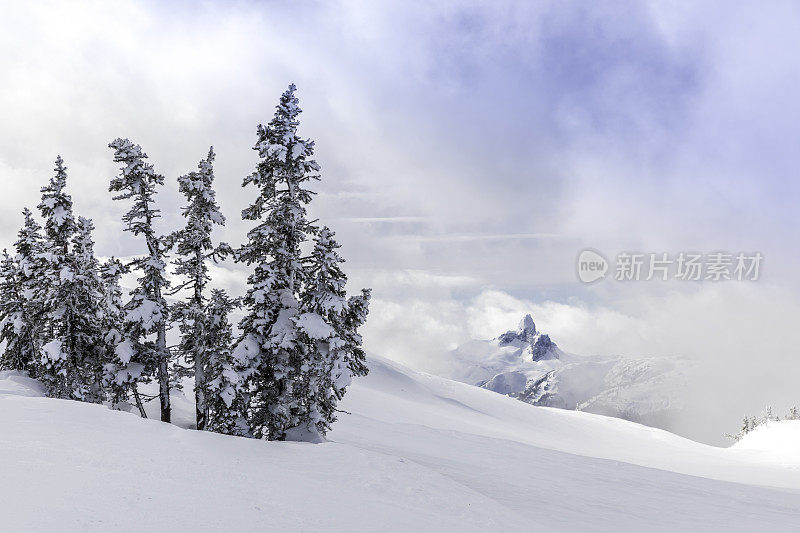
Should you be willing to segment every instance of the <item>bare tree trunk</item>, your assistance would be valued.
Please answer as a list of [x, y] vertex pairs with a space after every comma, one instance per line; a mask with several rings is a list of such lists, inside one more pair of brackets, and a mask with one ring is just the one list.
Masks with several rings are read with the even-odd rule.
[[[156, 282], [154, 290], [156, 300], [164, 304], [163, 316], [157, 327], [156, 351], [158, 355], [158, 371], [159, 391], [161, 414], [161, 421], [171, 423], [170, 389], [168, 367], [169, 353], [166, 342], [166, 325], [164, 321], [166, 314], [166, 303], [163, 298], [161, 285]], [[158, 241], [152, 236], [152, 242], [148, 239], [148, 246], [151, 257], [155, 257], [160, 260], [160, 251]], [[151, 218], [148, 215], [148, 226], [151, 227]]]
[[204, 369], [204, 361], [196, 355], [194, 364], [195, 368], [195, 386], [196, 408], [196, 418], [197, 430], [201, 431], [206, 429], [207, 421], [207, 413], [208, 409], [205, 394], [205, 383], [206, 379]]
[[158, 374], [160, 403], [161, 411], [161, 421], [171, 423], [170, 389], [168, 367], [169, 352], [166, 346], [166, 329], [163, 322], [158, 326], [157, 343], [156, 348], [159, 358]]
[[133, 393], [136, 405], [139, 410], [140, 414], [142, 418], [148, 418], [143, 406], [138, 390], [138, 386], [136, 382], [133, 385]]
[[[196, 428], [201, 431], [206, 429], [208, 417], [208, 410], [205, 392], [206, 382], [205, 369], [206, 359], [206, 330], [207, 318], [203, 311], [203, 318], [198, 327], [197, 320], [195, 320], [194, 359], [196, 414]], [[203, 309], [203, 290], [205, 283], [202, 266], [204, 257], [201, 249], [197, 248], [195, 252], [196, 274], [194, 281], [193, 303], [197, 310]]]

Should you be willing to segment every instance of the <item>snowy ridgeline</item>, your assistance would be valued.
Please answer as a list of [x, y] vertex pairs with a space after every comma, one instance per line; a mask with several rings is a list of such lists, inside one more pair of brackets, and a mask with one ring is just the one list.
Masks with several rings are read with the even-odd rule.
[[[165, 234], [155, 222], [161, 217], [156, 196], [165, 182], [140, 146], [120, 137], [109, 144], [120, 173], [110, 180], [109, 191], [128, 209], [122, 216], [123, 228], [138, 240], [143, 252], [127, 264], [113, 258], [101, 264], [95, 256], [92, 221], [75, 215], [67, 185], [67, 166], [57, 157], [53, 176], [41, 190], [41, 226], [29, 209], [23, 209], [24, 221], [11, 255], [4, 249], [0, 262], [0, 370], [21, 370], [38, 379], [49, 397], [107, 404], [118, 410], [134, 409], [146, 417], [147, 400], [158, 400], [158, 419], [171, 423], [173, 384], [189, 377], [195, 407], [194, 424], [197, 429], [272, 440], [320, 440], [336, 420], [337, 406], [353, 378], [367, 374], [359, 329], [367, 319], [370, 289], [348, 297], [345, 288], [347, 280], [333, 231], [306, 216], [313, 194], [308, 184], [320, 179], [320, 167], [314, 159], [314, 141], [298, 136], [300, 108], [293, 84], [281, 96], [272, 121], [257, 128], [258, 165], [241, 183], [253, 190], [252, 204], [242, 211], [242, 218], [252, 225], [245, 242], [236, 248], [212, 241], [212, 231], [226, 222], [216, 201], [213, 147], [195, 170], [176, 179], [187, 204], [181, 209], [186, 225]], [[249, 267], [248, 291], [239, 299], [213, 288], [207, 263], [231, 259]], [[229, 315], [244, 306], [239, 338], [235, 338]], [[127, 294], [119, 285], [122, 274], [134, 273], [137, 286]], [[167, 345], [167, 331], [175, 326], [181, 334], [177, 346]], [[173, 287], [166, 277], [170, 268], [178, 281]], [[147, 395], [143, 387], [156, 383], [156, 389]], [[167, 296], [177, 296], [174, 304], [167, 303]]]
[[[7, 531], [145, 531], [449, 531], [796, 531], [800, 513], [800, 422], [779, 422], [758, 429], [730, 449], [715, 448], [623, 420], [574, 411], [536, 407], [473, 386], [415, 372], [379, 358], [369, 358], [370, 374], [354, 383], [341, 406], [346, 411], [324, 444], [267, 442], [183, 429], [94, 405], [43, 398], [44, 385], [15, 373], [0, 373], [0, 443], [0, 529]], [[176, 395], [175, 420], [194, 420], [194, 401]]]
[[493, 339], [472, 341], [457, 348], [445, 356], [446, 377], [516, 398], [533, 405], [577, 410], [617, 417], [657, 427], [666, 428], [671, 417], [683, 409], [687, 377], [691, 375], [694, 365], [691, 360], [664, 357], [652, 358], [592, 357], [569, 354], [560, 349], [548, 335], [538, 331], [532, 317], [528, 314], [521, 320], [517, 329], [506, 332]]

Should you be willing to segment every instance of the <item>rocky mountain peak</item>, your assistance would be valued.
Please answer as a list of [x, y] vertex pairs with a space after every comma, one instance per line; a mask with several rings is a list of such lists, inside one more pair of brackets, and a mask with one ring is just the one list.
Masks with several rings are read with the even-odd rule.
[[549, 359], [559, 359], [557, 346], [550, 338], [548, 334], [537, 334], [531, 345], [532, 360], [539, 361]]
[[526, 314], [519, 323], [519, 325], [516, 331], [508, 331], [497, 338], [501, 346], [515, 345], [524, 349], [524, 353], [530, 353], [531, 360], [536, 361], [559, 358], [557, 346], [548, 335], [538, 332], [532, 317], [530, 314]]
[[518, 336], [525, 339], [532, 340], [537, 333], [535, 324], [531, 315], [527, 313], [524, 318], [520, 321], [517, 332]]

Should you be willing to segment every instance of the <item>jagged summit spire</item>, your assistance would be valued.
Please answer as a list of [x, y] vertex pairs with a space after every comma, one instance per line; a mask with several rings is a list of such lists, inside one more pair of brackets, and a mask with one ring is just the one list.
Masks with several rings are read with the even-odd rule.
[[532, 314], [526, 314], [521, 320], [517, 329], [518, 334], [523, 335], [527, 337], [531, 337], [537, 333], [535, 324], [531, 315]]
[[498, 339], [501, 346], [512, 345], [524, 349], [530, 354], [529, 357], [534, 361], [559, 358], [559, 352], [556, 344], [552, 341], [548, 335], [538, 332], [531, 314], [526, 314], [521, 320], [516, 331], [511, 330], [499, 336]]

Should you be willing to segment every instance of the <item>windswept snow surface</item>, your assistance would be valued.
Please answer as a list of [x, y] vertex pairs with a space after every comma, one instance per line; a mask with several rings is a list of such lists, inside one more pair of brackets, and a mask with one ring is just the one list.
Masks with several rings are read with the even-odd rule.
[[341, 407], [345, 410], [326, 444], [271, 443], [192, 431], [93, 405], [41, 398], [35, 382], [11, 373], [0, 373], [0, 530], [205, 531], [642, 531], [796, 531], [800, 522], [800, 451], [770, 455], [771, 443], [722, 449], [699, 444], [656, 429], [593, 414], [532, 406], [487, 390], [416, 372], [373, 356], [370, 376], [356, 380]]
[[782, 421], [771, 421], [747, 434], [738, 442], [733, 447], [738, 450], [748, 450], [759, 456], [764, 460], [775, 463], [782, 463], [796, 468], [799, 461], [800, 451], [800, 420], [784, 420]]

